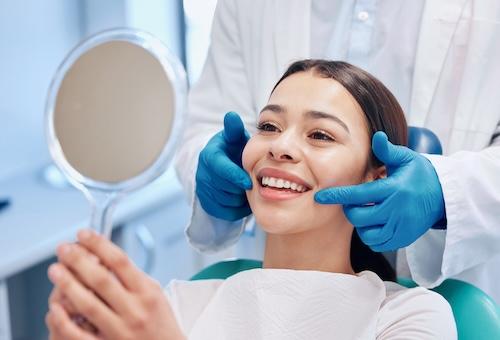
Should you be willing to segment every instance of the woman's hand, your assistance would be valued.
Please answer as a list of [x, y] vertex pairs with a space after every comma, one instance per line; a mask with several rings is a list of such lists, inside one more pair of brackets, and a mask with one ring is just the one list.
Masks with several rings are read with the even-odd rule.
[[[98, 334], [98, 330], [83, 317], [79, 314], [71, 302], [62, 294], [61, 290], [57, 288], [54, 288], [49, 297], [49, 306], [52, 306], [56, 303], [62, 307], [64, 312], [70, 317], [71, 321], [80, 327], [82, 331], [86, 331], [94, 334]], [[62, 339], [65, 337], [58, 335], [53, 326], [54, 318], [54, 313], [47, 313], [46, 320], [47, 324], [51, 330], [51, 336], [50, 340], [55, 340]], [[79, 333], [78, 329], [76, 332]]]
[[[111, 339], [185, 339], [160, 285], [134, 266], [123, 251], [103, 237], [89, 230], [83, 230], [78, 235], [79, 244], [64, 244], [58, 247], [57, 253], [60, 263], [53, 264], [49, 269], [49, 277], [56, 287], [50, 301], [50, 310], [46, 318], [53, 339], [96, 339], [100, 338]], [[63, 303], [78, 314], [83, 316], [99, 330], [96, 335], [79, 327], [71, 319], [71, 312], [63, 308]]]

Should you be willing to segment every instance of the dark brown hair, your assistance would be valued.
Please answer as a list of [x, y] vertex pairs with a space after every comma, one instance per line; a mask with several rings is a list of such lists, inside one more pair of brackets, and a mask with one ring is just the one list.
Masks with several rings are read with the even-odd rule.
[[[272, 93], [281, 82], [292, 74], [311, 71], [319, 77], [332, 79], [340, 83], [354, 98], [360, 106], [366, 119], [369, 131], [370, 140], [375, 132], [380, 131], [385, 132], [389, 140], [394, 144], [407, 145], [408, 133], [407, 123], [402, 109], [393, 94], [376, 78], [367, 72], [355, 66], [345, 62], [314, 59], [307, 59], [294, 62], [289, 67], [273, 88]], [[395, 271], [381, 253], [374, 252], [361, 241], [357, 233], [353, 232], [351, 243], [351, 263], [355, 271], [370, 270], [378, 274], [381, 279], [388, 281], [396, 281]], [[383, 165], [372, 152], [372, 161], [375, 166]]]

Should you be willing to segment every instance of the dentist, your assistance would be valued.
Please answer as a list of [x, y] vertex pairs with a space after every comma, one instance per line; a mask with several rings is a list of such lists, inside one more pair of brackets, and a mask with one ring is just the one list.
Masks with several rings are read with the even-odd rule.
[[[219, 0], [213, 24], [212, 40], [204, 70], [198, 83], [191, 89], [183, 144], [177, 154], [177, 170], [193, 205], [193, 214], [186, 233], [191, 244], [201, 251], [212, 252], [227, 248], [239, 239], [250, 211], [245, 193], [252, 185], [241, 165], [241, 153], [250, 133], [254, 133], [258, 113], [267, 100], [267, 94], [285, 68], [294, 60], [308, 57], [344, 60], [366, 69], [384, 82], [395, 95], [406, 113], [409, 125], [426, 127], [437, 134], [443, 146], [444, 156], [423, 155], [392, 144], [381, 134], [375, 135], [371, 145], [374, 153], [388, 168], [388, 178], [359, 186], [329, 188], [316, 193], [315, 201], [322, 204], [343, 204], [345, 213], [364, 242], [376, 251], [403, 249], [398, 255], [398, 275], [404, 275], [403, 268], [408, 268], [412, 278], [423, 287], [435, 287], [448, 278], [457, 278], [472, 283], [500, 302], [500, 110], [500, 4], [497, 0], [387, 1], [355, 0], [334, 1], [322, 0], [275, 0], [239, 1]], [[238, 111], [225, 116], [223, 128], [219, 125], [226, 111]]]

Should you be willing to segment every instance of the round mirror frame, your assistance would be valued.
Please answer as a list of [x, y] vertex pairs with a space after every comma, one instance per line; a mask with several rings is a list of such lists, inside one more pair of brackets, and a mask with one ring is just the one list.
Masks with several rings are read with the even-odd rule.
[[[187, 79], [183, 66], [161, 41], [149, 33], [134, 29], [113, 29], [98, 33], [85, 40], [70, 51], [57, 70], [49, 89], [45, 112], [45, 130], [50, 153], [55, 163], [72, 184], [84, 191], [95, 191], [120, 194], [137, 189], [152, 181], [166, 171], [174, 154], [177, 143], [183, 127], [183, 113], [186, 105], [187, 93]], [[63, 150], [55, 133], [54, 122], [54, 111], [60, 86], [67, 72], [79, 57], [94, 47], [110, 41], [124, 41], [142, 47], [154, 57], [161, 65], [171, 83], [174, 101], [174, 109], [170, 133], [167, 142], [156, 160], [145, 170], [140, 174], [124, 181], [113, 183], [97, 181], [83, 175], [71, 166], [64, 156]]]

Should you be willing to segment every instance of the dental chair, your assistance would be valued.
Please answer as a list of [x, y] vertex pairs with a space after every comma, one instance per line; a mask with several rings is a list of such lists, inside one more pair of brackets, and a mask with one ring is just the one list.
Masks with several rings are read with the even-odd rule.
[[[452, 308], [457, 327], [458, 340], [484, 340], [500, 339], [500, 307], [486, 294], [478, 288], [465, 282], [453, 279], [447, 279], [440, 285], [432, 290], [443, 296], [448, 302]], [[194, 275], [190, 280], [219, 279], [225, 279], [239, 272], [262, 267], [262, 261], [247, 259], [229, 259], [211, 265]], [[417, 152], [433, 154], [442, 154], [442, 148], [438, 137], [431, 131], [425, 128], [409, 127], [409, 134], [408, 147]], [[398, 283], [409, 288], [417, 287], [417, 283], [408, 278], [398, 278]]]

